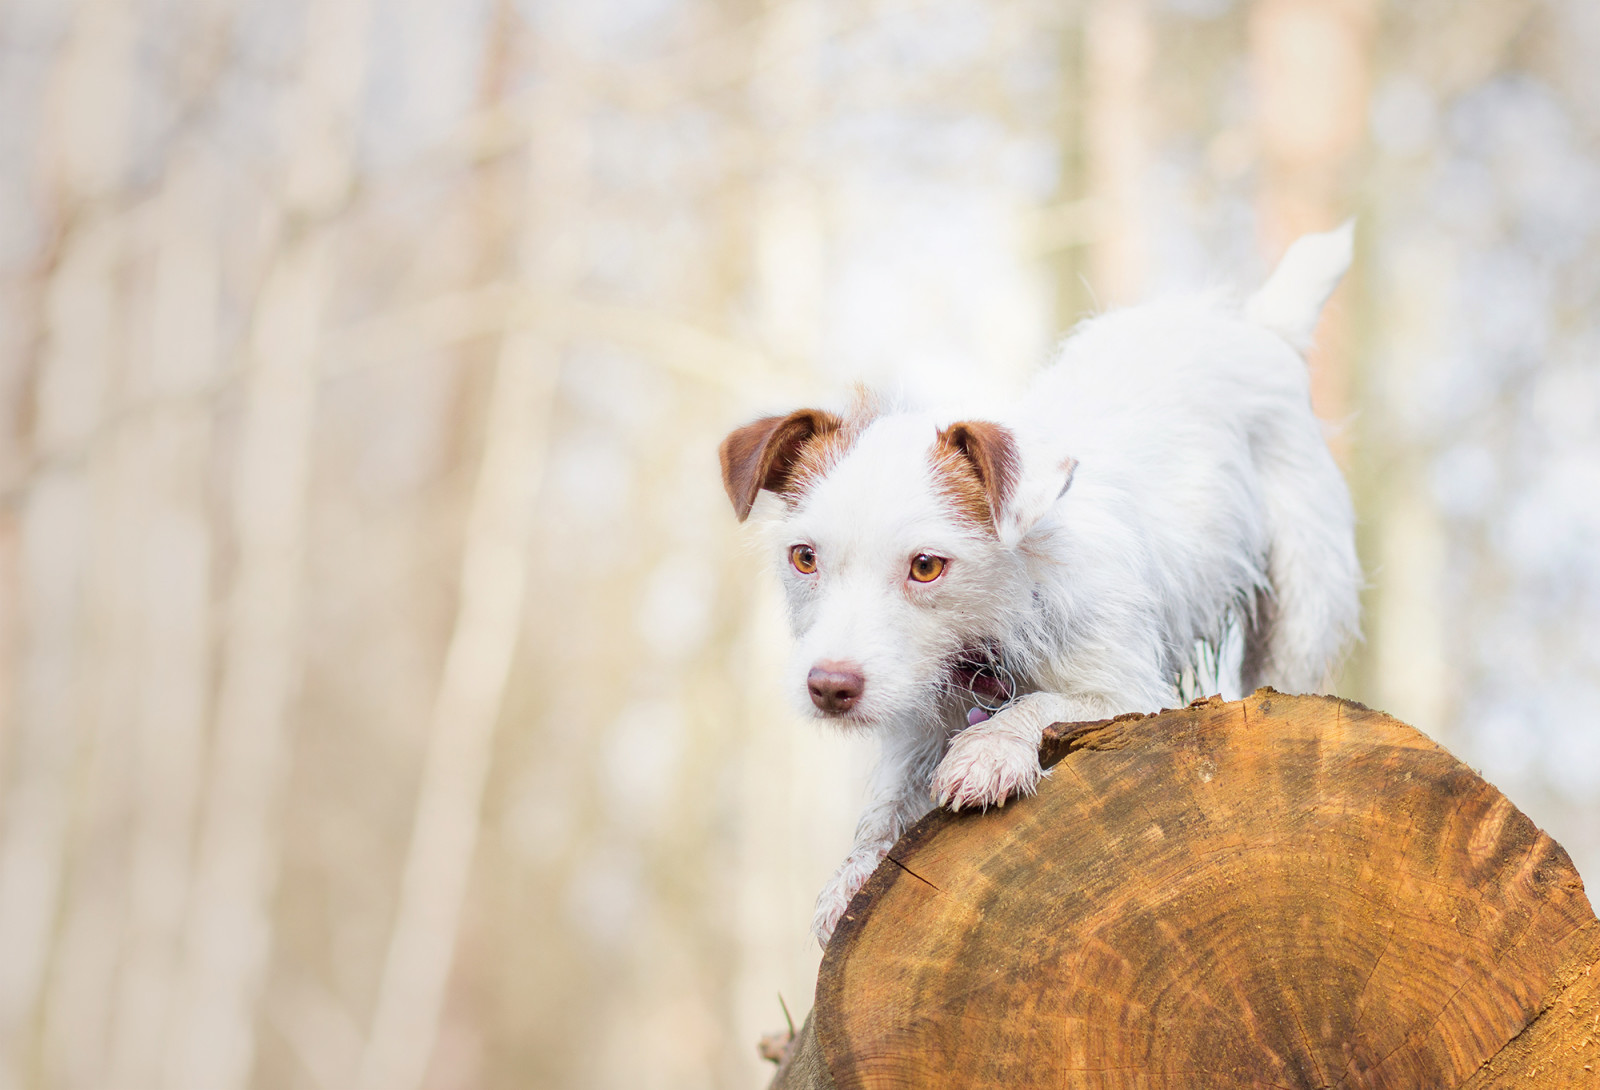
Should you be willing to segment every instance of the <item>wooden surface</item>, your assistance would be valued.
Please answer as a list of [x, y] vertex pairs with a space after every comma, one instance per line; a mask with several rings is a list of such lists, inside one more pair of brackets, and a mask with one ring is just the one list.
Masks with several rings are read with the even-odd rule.
[[821, 965], [814, 1010], [776, 1087], [832, 1088], [1219, 1088], [1600, 1086], [1600, 929], [1567, 854], [1479, 776], [1409, 726], [1351, 703], [1261, 691], [1243, 701], [1053, 729], [1044, 746], [1053, 770], [1035, 799], [979, 815], [931, 814], [902, 840], [852, 904]]

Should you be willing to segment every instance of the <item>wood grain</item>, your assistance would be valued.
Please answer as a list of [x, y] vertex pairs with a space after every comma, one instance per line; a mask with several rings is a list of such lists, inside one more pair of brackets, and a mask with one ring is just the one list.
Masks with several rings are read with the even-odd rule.
[[786, 1069], [774, 1086], [860, 1088], [1010, 1087], [1163, 1088], [1473, 1087], [1590, 1085], [1600, 1040], [1600, 930], [1568, 855], [1487, 782], [1411, 727], [1349, 702], [1260, 691], [1245, 700], [1051, 730], [1043, 757], [1052, 770], [1036, 799], [979, 815], [932, 814], [905, 836], [857, 897], [824, 956], [814, 1010], [794, 1050], [813, 1061]]

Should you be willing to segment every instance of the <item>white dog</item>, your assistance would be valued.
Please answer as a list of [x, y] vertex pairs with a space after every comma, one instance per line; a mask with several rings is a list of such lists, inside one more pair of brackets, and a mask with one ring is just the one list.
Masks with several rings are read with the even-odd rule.
[[879, 733], [883, 750], [852, 852], [818, 899], [813, 931], [825, 946], [849, 901], [904, 830], [937, 803], [955, 810], [999, 804], [1037, 788], [1042, 731], [1051, 725], [1178, 705], [1178, 678], [1232, 629], [1244, 634], [1235, 687], [1316, 688], [1357, 629], [1359, 577], [1349, 495], [1311, 410], [1304, 350], [1324, 303], [1350, 262], [1351, 228], [1300, 239], [1242, 312], [1216, 296], [1158, 302], [1113, 312], [1080, 326], [1019, 402], [988, 420], [860, 403], [843, 416], [812, 408], [763, 419], [732, 432], [720, 447], [725, 486], [742, 521], [765, 489], [781, 499], [768, 523], [797, 640], [791, 688], [813, 715]]

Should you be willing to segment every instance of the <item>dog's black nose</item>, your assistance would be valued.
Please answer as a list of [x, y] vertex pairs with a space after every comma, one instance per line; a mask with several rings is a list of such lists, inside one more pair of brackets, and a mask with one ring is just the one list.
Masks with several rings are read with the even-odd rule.
[[845, 714], [857, 703], [864, 689], [864, 679], [858, 668], [850, 664], [824, 661], [813, 667], [808, 676], [808, 689], [814, 705], [823, 712], [830, 715]]

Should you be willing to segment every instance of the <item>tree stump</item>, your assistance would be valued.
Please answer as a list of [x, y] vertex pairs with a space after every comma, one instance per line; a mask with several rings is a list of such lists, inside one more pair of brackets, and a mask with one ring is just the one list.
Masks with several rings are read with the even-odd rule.
[[1414, 728], [1350, 702], [1261, 691], [1242, 701], [1052, 728], [1043, 751], [1052, 771], [1035, 798], [981, 814], [932, 813], [902, 839], [853, 902], [822, 961], [814, 1008], [773, 1086], [779, 1090], [991, 1087], [1171, 1090], [1363, 1087], [1409, 1088], [1600, 1086], [1600, 930], [1568, 855], [1492, 786]]

